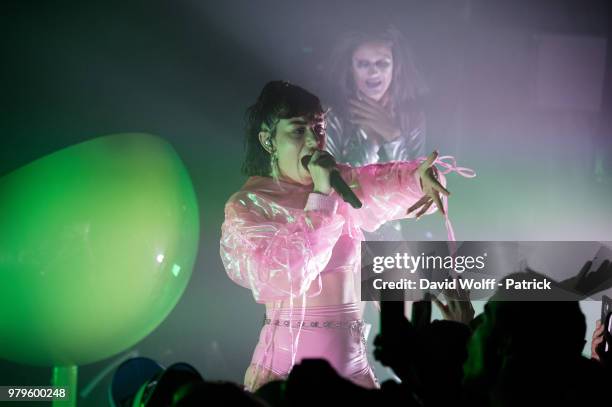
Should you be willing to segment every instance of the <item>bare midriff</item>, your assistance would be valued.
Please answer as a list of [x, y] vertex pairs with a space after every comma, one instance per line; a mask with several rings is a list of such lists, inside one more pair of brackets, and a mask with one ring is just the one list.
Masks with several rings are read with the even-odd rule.
[[[296, 308], [337, 305], [358, 302], [360, 301], [359, 294], [358, 279], [352, 271], [333, 271], [331, 272], [325, 272], [321, 274], [321, 283], [322, 289], [319, 295], [309, 297], [307, 292], [305, 303], [301, 297], [293, 299], [293, 307]], [[267, 303], [266, 308], [267, 314], [271, 315], [274, 308], [290, 308], [289, 299], [285, 299], [280, 303]]]
[[[314, 290], [311, 285], [311, 292], [307, 292], [305, 303], [302, 298], [294, 298], [293, 303], [293, 308], [305, 308], [321, 306], [337, 305], [360, 302], [360, 314], [363, 315], [363, 304], [360, 299], [359, 273], [354, 273], [350, 268], [344, 269], [327, 270], [320, 274], [322, 291], [318, 295], [308, 296], [308, 294], [314, 294]], [[273, 372], [261, 366], [250, 365], [245, 375], [245, 385], [248, 390], [254, 391], [264, 384], [272, 380], [284, 379], [282, 377], [276, 376]], [[272, 303], [266, 303], [266, 314], [269, 316], [274, 315], [274, 309], [281, 308], [290, 308], [289, 300], [285, 299], [280, 302]]]

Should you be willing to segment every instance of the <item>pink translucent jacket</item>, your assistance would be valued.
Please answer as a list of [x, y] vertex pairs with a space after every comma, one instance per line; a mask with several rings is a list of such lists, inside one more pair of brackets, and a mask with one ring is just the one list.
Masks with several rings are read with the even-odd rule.
[[[244, 186], [230, 198], [226, 205], [220, 248], [221, 257], [228, 275], [234, 282], [251, 290], [256, 301], [260, 303], [318, 295], [321, 290], [320, 273], [348, 269], [359, 272], [359, 245], [363, 237], [361, 230], [374, 231], [385, 222], [406, 217], [406, 210], [423, 196], [417, 169], [422, 159], [409, 162], [392, 162], [355, 168], [339, 166], [341, 174], [363, 203], [363, 208], [355, 209], [338, 197], [335, 192], [328, 196], [312, 193], [312, 187], [283, 182], [275, 182], [272, 178], [255, 176], [249, 178]], [[447, 168], [439, 173], [440, 182], [446, 186], [445, 173], [462, 169], [442, 161], [442, 156], [435, 163]], [[436, 206], [432, 205], [427, 214], [436, 212]], [[449, 228], [449, 239], [454, 238]], [[447, 200], [443, 197], [444, 206]]]

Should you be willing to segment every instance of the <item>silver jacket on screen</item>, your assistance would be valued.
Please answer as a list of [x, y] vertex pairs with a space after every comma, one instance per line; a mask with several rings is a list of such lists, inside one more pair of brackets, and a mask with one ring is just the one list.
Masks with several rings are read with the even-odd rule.
[[400, 124], [401, 136], [394, 140], [385, 142], [381, 145], [377, 142], [375, 137], [369, 136], [365, 130], [338, 115], [332, 110], [327, 115], [327, 128], [326, 149], [335, 157], [336, 161], [354, 166], [391, 161], [409, 161], [425, 155], [425, 118], [422, 112], [402, 115], [399, 120]]

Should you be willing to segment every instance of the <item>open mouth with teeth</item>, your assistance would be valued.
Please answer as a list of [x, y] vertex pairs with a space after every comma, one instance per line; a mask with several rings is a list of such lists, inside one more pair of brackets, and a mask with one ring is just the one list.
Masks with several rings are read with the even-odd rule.
[[381, 86], [382, 84], [382, 80], [378, 79], [375, 80], [371, 79], [367, 79], [365, 82], [366, 86], [370, 89], [375, 89]]

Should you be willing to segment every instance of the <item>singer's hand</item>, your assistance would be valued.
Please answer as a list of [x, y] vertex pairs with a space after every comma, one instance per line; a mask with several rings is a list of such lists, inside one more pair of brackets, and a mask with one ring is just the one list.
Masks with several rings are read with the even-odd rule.
[[332, 190], [330, 183], [330, 171], [335, 165], [335, 160], [332, 155], [325, 151], [317, 150], [313, 154], [308, 164], [308, 168], [314, 184], [313, 191], [314, 192], [326, 195], [330, 194]]
[[433, 164], [438, 156], [438, 152], [434, 151], [418, 168], [422, 189], [425, 195], [407, 210], [407, 215], [408, 214], [420, 208], [416, 215], [417, 219], [428, 211], [434, 201], [442, 214], [445, 214], [440, 194], [443, 194], [449, 196], [450, 192], [443, 187], [437, 180], [437, 170]]

